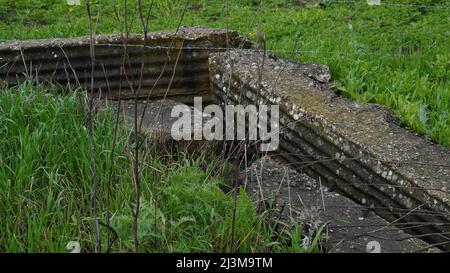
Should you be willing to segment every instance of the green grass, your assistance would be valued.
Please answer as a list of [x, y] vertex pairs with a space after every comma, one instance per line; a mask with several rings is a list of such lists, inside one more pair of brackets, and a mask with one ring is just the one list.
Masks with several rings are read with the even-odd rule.
[[[281, 50], [275, 54], [307, 62], [318, 62], [328, 64], [331, 68], [335, 90], [344, 96], [364, 102], [384, 104], [401, 119], [403, 124], [445, 146], [450, 147], [450, 90], [449, 78], [450, 69], [449, 32], [450, 20], [450, 0], [393, 0], [381, 2], [435, 6], [428, 8], [397, 6], [370, 6], [363, 4], [332, 3], [333, 1], [321, 1], [326, 5], [302, 5], [301, 3], [316, 3], [320, 1], [265, 0], [262, 10], [258, 10], [260, 0], [230, 0], [229, 27], [251, 37], [261, 33], [265, 35], [269, 49]], [[79, 36], [88, 34], [88, 23], [84, 6], [70, 7], [62, 0], [0, 0], [0, 40]], [[222, 28], [226, 27], [222, 1], [196, 0], [189, 3], [202, 3], [201, 9], [189, 9], [182, 23], [185, 27], [198, 25]], [[150, 30], [172, 29], [177, 26], [185, 0], [169, 1], [156, 0], [149, 26]], [[114, 20], [112, 1], [93, 1], [94, 19], [97, 23], [97, 33], [119, 33], [121, 28]], [[143, 32], [135, 8], [136, 1], [128, 0], [129, 20], [132, 32]], [[296, 34], [300, 34], [300, 48], [303, 52], [300, 57], [283, 51], [293, 51]], [[120, 10], [123, 15], [123, 0], [118, 1]], [[150, 1], [143, 1], [146, 7]]]
[[[65, 246], [71, 241], [80, 242], [83, 251], [90, 252], [94, 250], [92, 207], [92, 166], [87, 124], [86, 96], [76, 92], [66, 95], [58, 93], [59, 87], [28, 82], [17, 87], [0, 90], [0, 252], [66, 252]], [[169, 155], [157, 147], [148, 148], [144, 145], [141, 152], [140, 177], [142, 184], [142, 192], [138, 234], [141, 252], [313, 252], [318, 250], [317, 240], [305, 249], [301, 243], [302, 225], [285, 223], [280, 230], [263, 214], [257, 214], [253, 204], [245, 192], [241, 191], [236, 204], [235, 243], [231, 243], [233, 202], [232, 194], [221, 191], [226, 185], [225, 178], [231, 167], [211, 156], [189, 154], [181, 151]], [[131, 211], [134, 206], [132, 157], [133, 145], [130, 129], [120, 124], [118, 132], [114, 160], [110, 161], [114, 126], [114, 116], [109, 109], [97, 111], [93, 131], [93, 140], [100, 188], [98, 194], [99, 218], [102, 223], [106, 222], [109, 169], [112, 163], [113, 175], [109, 207], [111, 227], [118, 233], [111, 250], [115, 252], [134, 251], [132, 231], [133, 219]], [[102, 225], [101, 236], [104, 247], [112, 233]]]

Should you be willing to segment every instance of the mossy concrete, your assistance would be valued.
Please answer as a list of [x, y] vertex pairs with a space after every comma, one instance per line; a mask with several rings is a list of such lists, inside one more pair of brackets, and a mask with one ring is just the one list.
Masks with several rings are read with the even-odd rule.
[[[233, 31], [194, 27], [196, 28], [181, 28], [177, 31], [173, 30], [148, 33], [147, 39], [142, 35], [131, 34], [126, 38], [119, 35], [100, 35], [94, 36], [95, 65], [94, 70], [94, 92], [104, 97], [128, 99], [137, 97], [142, 99], [172, 97], [181, 101], [188, 102], [195, 95], [202, 95], [205, 101], [211, 100], [208, 76], [208, 57], [210, 52], [221, 51], [227, 47], [250, 47], [251, 43]], [[4, 84], [16, 84], [22, 82], [31, 76], [40, 81], [56, 81], [66, 88], [76, 88], [80, 87], [85, 90], [91, 90], [91, 76], [90, 37], [80, 37], [67, 39], [51, 39], [0, 42], [0, 82]]]
[[[229, 52], [212, 54], [210, 58], [210, 77], [212, 89], [223, 104], [258, 104], [263, 103], [280, 105], [280, 147], [278, 156], [314, 177], [322, 179], [323, 183], [329, 187], [337, 189], [362, 205], [372, 207], [374, 211], [389, 221], [417, 223], [417, 227], [405, 229], [409, 233], [420, 234], [429, 242], [439, 244], [442, 248], [450, 249], [450, 149], [441, 147], [400, 126], [394, 117], [382, 106], [371, 104], [363, 104], [342, 98], [335, 94], [329, 89], [330, 77], [326, 66], [315, 64], [306, 65], [288, 61], [265, 55], [262, 51], [230, 50]], [[419, 209], [430, 213], [418, 215], [412, 212]], [[377, 208], [384, 209], [377, 212]]]

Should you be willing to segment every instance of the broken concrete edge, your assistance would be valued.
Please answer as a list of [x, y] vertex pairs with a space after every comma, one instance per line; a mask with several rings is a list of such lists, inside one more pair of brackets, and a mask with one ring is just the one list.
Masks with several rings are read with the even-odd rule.
[[[209, 47], [218, 47], [222, 48], [226, 47], [223, 42], [222, 36], [227, 35], [229, 40], [229, 44], [230, 48], [240, 46], [244, 48], [251, 47], [252, 43], [247, 39], [241, 36], [235, 30], [217, 29], [213, 29], [205, 27], [180, 27], [179, 30], [159, 31], [147, 33], [147, 38], [149, 41], [154, 40], [166, 40], [177, 39], [194, 41], [197, 40], [208, 40], [210, 43]], [[13, 40], [0, 42], [0, 52], [6, 50], [16, 50], [39, 49], [51, 47], [69, 47], [90, 44], [90, 36], [81, 36], [83, 37], [67, 38], [37, 39], [33, 40]], [[143, 34], [128, 34], [128, 40], [124, 39], [122, 35], [118, 34], [108, 34], [106, 35], [94, 35], [93, 38], [95, 44], [121, 44], [125, 42], [124, 40], [128, 41], [128, 44], [143, 44], [145, 39]]]
[[[281, 116], [281, 126], [285, 126], [285, 130], [281, 131], [281, 143], [286, 152], [303, 153], [318, 161], [317, 165], [308, 167], [310, 171], [321, 176], [354, 198], [361, 204], [372, 206], [382, 205], [393, 208], [400, 207], [411, 210], [418, 208], [427, 209], [438, 214], [421, 219], [435, 224], [436, 232], [449, 232], [445, 223], [450, 223], [449, 216], [450, 207], [448, 187], [450, 180], [450, 150], [434, 144], [399, 126], [387, 115], [388, 111], [380, 111], [379, 106], [367, 105], [341, 98], [329, 90], [318, 91], [321, 77], [311, 75], [311, 69], [306, 75], [303, 65], [292, 62], [267, 58], [262, 62], [263, 55], [241, 50], [232, 50], [231, 52], [212, 54], [210, 58], [210, 77], [212, 88], [218, 97], [225, 103], [265, 103], [280, 104]], [[321, 155], [333, 160], [326, 162], [320, 162]], [[288, 161], [303, 160], [299, 157], [290, 157]], [[262, 63], [264, 63], [261, 82], [259, 81]], [[393, 214], [391, 221], [403, 216]], [[445, 227], [440, 228], [438, 224], [443, 222]], [[433, 238], [439, 241], [443, 238]]]

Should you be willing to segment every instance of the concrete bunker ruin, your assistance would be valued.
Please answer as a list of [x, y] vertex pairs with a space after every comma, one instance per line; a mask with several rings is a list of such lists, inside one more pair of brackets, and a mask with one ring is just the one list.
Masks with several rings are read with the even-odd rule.
[[[204, 102], [227, 104], [278, 104], [280, 108], [280, 149], [269, 156], [314, 179], [328, 188], [328, 192], [336, 192], [362, 210], [368, 210], [382, 218], [386, 227], [395, 226], [410, 234], [444, 250], [450, 250], [450, 150], [435, 144], [400, 126], [394, 117], [383, 107], [371, 104], [362, 104], [339, 97], [330, 90], [330, 75], [327, 66], [316, 64], [302, 64], [274, 57], [257, 48], [236, 32], [203, 28], [182, 28], [177, 31], [166, 31], [149, 33], [147, 39], [140, 35], [131, 35], [126, 42], [120, 35], [95, 36], [95, 51], [94, 91], [97, 96], [124, 100], [136, 98], [134, 91], [139, 90], [137, 97], [144, 100], [166, 99], [191, 104], [195, 96], [201, 96]], [[65, 88], [78, 87], [89, 91], [91, 76], [90, 38], [82, 38], [0, 42], [0, 84], [9, 85], [20, 83], [30, 76], [35, 76], [40, 81], [55, 81]], [[394, 247], [392, 251], [403, 251]]]

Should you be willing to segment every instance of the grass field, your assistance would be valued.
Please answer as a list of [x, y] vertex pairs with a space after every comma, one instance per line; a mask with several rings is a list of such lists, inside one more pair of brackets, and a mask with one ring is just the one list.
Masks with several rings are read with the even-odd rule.
[[[399, 117], [403, 124], [445, 146], [450, 146], [450, 51], [449, 47], [450, 25], [450, 0], [396, 0], [384, 1], [395, 5], [369, 6], [361, 0], [359, 4], [345, 3], [335, 3], [331, 0], [322, 1], [322, 5], [303, 5], [304, 2], [315, 3], [320, 1], [294, 0], [247, 0], [241, 1], [229, 0], [228, 26], [251, 38], [264, 35], [268, 46], [275, 54], [307, 62], [318, 62], [328, 64], [331, 68], [336, 92], [359, 101], [384, 104]], [[0, 0], [0, 40], [79, 36], [88, 34], [88, 22], [84, 6], [69, 6], [62, 0]], [[224, 28], [227, 24], [224, 14], [223, 1], [186, 1], [182, 0], [172, 1], [154, 0], [149, 23], [149, 30], [174, 29], [179, 23], [182, 11], [188, 2], [188, 10], [182, 21], [183, 26], [206, 26]], [[114, 18], [113, 1], [93, 1], [93, 12], [97, 33], [119, 33], [121, 28]], [[143, 31], [135, 7], [137, 1], [128, 0], [128, 14], [131, 31], [139, 33]], [[300, 38], [300, 56], [284, 51], [293, 51], [297, 34]], [[122, 16], [124, 12], [122, 1], [115, 1]], [[151, 1], [143, 1], [145, 10]]]

